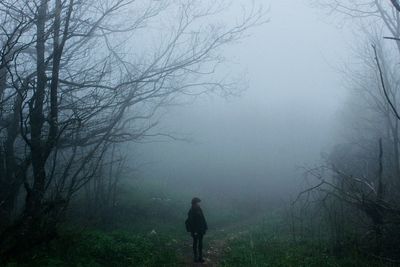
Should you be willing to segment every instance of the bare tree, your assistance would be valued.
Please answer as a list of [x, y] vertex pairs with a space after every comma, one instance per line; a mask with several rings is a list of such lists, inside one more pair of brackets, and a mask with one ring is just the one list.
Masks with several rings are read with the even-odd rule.
[[[335, 234], [346, 231], [344, 227], [340, 228], [335, 226], [342, 224], [348, 225], [355, 234], [348, 234], [357, 237], [359, 241], [353, 241], [352, 246], [366, 247], [373, 250], [362, 251], [389, 261], [397, 260], [396, 238], [400, 233], [400, 205], [398, 198], [400, 191], [399, 179], [400, 175], [398, 99], [399, 88], [398, 57], [400, 50], [400, 42], [385, 40], [385, 36], [397, 40], [400, 32], [400, 17], [395, 5], [398, 2], [360, 0], [354, 1], [326, 0], [317, 3], [335, 14], [339, 14], [350, 20], [352, 25], [356, 25], [366, 38], [362, 42], [361, 48], [356, 49], [357, 68], [346, 68], [343, 73], [351, 90], [357, 92], [349, 105], [359, 106], [358, 112], [354, 112], [354, 108], [346, 114], [352, 116], [352, 121], [346, 126], [355, 132], [351, 138], [347, 137], [344, 144], [336, 146], [326, 158], [326, 165], [315, 169], [308, 169], [306, 173], [318, 179], [301, 192], [300, 196], [309, 198], [309, 194], [314, 195], [316, 203], [323, 203], [325, 212], [320, 216], [327, 217], [329, 222], [337, 229], [330, 231]], [[346, 237], [344, 234], [342, 240], [336, 243], [343, 248]], [[336, 220], [336, 214], [340, 214], [340, 220]], [[378, 150], [376, 144], [379, 139]]]
[[15, 248], [15, 242], [29, 245], [52, 236], [54, 229], [74, 194], [95, 177], [111, 144], [141, 139], [153, 134], [149, 131], [157, 124], [152, 118], [159, 108], [182, 95], [194, 95], [212, 91], [231, 92], [232, 83], [214, 79], [212, 75], [222, 61], [218, 51], [225, 45], [240, 39], [249, 28], [264, 22], [263, 11], [253, 5], [237, 24], [229, 27], [221, 25], [214, 17], [225, 8], [218, 3], [200, 4], [196, 1], [147, 1], [121, 0], [51, 0], [17, 1], [5, 0], [0, 3], [0, 17], [8, 22], [2, 25], [2, 50], [0, 71], [1, 107], [2, 124], [1, 133], [1, 182], [14, 190], [0, 193], [0, 208], [11, 205], [21, 196], [25, 196], [19, 206], [21, 211], [11, 225], [4, 231], [0, 243], [5, 253]]

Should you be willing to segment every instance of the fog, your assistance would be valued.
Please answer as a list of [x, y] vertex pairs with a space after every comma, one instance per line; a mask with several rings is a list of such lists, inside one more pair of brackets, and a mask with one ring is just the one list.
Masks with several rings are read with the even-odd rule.
[[400, 262], [400, 6], [399, 0], [128, 0], [0, 0], [0, 266], [187, 266], [344, 266], [397, 266]]
[[233, 194], [237, 197], [257, 194], [266, 196], [287, 198], [282, 193], [297, 193], [303, 181], [303, 167], [317, 165], [321, 159], [321, 153], [328, 152], [336, 137], [335, 125], [346, 95], [341, 82], [342, 77], [338, 70], [348, 56], [350, 39], [349, 29], [341, 28], [329, 22], [321, 11], [312, 7], [308, 1], [270, 1], [268, 14], [269, 22], [252, 30], [249, 37], [231, 46], [224, 53], [227, 62], [223, 65], [237, 76], [247, 81], [247, 88], [238, 96], [221, 97], [213, 95], [203, 95], [182, 105], [165, 109], [157, 131], [190, 138], [190, 142], [174, 141], [153, 142], [134, 146], [134, 153], [130, 158], [131, 162], [140, 166], [135, 178], [160, 180], [168, 187], [177, 187], [204, 196], [213, 191], [218, 195]]

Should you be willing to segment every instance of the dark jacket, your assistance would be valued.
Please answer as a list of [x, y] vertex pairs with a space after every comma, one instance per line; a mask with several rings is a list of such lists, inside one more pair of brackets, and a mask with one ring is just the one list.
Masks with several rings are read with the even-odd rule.
[[199, 206], [195, 205], [194, 204], [190, 210], [189, 209], [188, 216], [188, 221], [191, 233], [205, 234], [205, 233], [208, 229], [208, 227], [204, 216], [202, 210]]

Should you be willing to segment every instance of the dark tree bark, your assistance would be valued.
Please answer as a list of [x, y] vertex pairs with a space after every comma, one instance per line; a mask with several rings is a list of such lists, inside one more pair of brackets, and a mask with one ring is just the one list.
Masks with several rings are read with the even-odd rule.
[[398, 0], [390, 0], [391, 2], [398, 12], [400, 12], [400, 2], [399, 4]]

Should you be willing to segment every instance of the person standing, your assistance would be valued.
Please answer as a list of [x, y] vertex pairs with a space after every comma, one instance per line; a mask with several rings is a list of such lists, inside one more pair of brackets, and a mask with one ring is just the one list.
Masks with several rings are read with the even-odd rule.
[[204, 216], [203, 212], [199, 204], [202, 201], [196, 197], [191, 200], [191, 207], [188, 213], [188, 217], [185, 223], [187, 231], [190, 232], [193, 239], [193, 244], [194, 262], [199, 262], [203, 263], [204, 262], [202, 250], [203, 246], [203, 237], [208, 229], [207, 223]]

